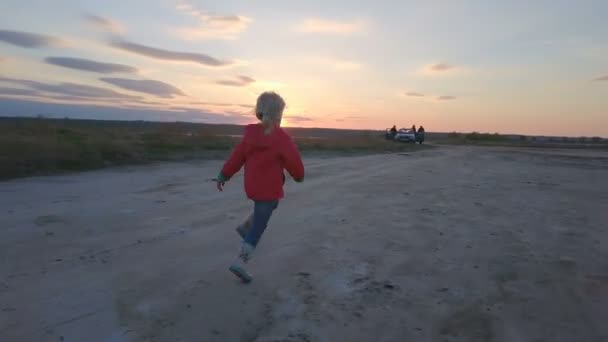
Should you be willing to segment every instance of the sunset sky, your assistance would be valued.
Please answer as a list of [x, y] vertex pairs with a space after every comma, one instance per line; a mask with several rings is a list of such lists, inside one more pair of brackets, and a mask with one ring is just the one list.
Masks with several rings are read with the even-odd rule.
[[128, 1], [4, 0], [0, 1], [0, 116], [46, 114], [50, 115], [101, 119], [136, 119], [222, 123], [253, 123], [252, 107], [258, 94], [265, 90], [277, 90], [288, 103], [284, 124], [291, 126], [382, 129], [392, 126], [424, 125], [427, 131], [474, 131], [531, 134], [608, 137], [608, 1], [361, 1], [347, 0], [273, 1], [132, 0]]

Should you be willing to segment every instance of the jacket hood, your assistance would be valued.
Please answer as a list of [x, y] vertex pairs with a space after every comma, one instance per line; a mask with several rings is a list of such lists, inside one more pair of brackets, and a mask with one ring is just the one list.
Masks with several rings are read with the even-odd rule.
[[273, 145], [279, 143], [282, 133], [282, 129], [279, 127], [275, 128], [269, 135], [264, 134], [264, 127], [260, 124], [255, 124], [253, 125], [249, 125], [246, 129], [245, 135], [244, 139], [247, 144], [252, 145], [259, 147], [268, 147]]

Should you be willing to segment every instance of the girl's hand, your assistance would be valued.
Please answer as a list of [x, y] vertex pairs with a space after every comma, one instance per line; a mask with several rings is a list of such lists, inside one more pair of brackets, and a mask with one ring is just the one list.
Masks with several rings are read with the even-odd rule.
[[222, 173], [219, 173], [219, 174], [215, 180], [218, 191], [222, 192], [226, 181], [227, 180]]

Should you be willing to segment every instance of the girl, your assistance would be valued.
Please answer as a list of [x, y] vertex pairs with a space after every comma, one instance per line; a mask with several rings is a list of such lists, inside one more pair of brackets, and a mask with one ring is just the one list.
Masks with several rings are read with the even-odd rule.
[[284, 197], [283, 187], [285, 180], [284, 169], [298, 182], [302, 182], [304, 178], [304, 167], [297, 147], [289, 135], [280, 127], [285, 103], [281, 96], [273, 92], [265, 92], [258, 97], [254, 113], [261, 123], [246, 126], [244, 137], [232, 152], [230, 158], [224, 165], [217, 178], [217, 189], [222, 192], [224, 184], [245, 165], [244, 183], [247, 197], [254, 202], [254, 211], [246, 221], [236, 229], [243, 238], [241, 249], [236, 261], [228, 269], [244, 282], [250, 282], [252, 278], [245, 268], [245, 264], [249, 261], [266, 227], [273, 212], [278, 206], [279, 201]]

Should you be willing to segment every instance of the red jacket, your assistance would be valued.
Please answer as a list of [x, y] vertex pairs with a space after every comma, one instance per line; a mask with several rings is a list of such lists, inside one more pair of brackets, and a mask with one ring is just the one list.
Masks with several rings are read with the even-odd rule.
[[264, 135], [264, 127], [260, 124], [254, 124], [246, 126], [244, 137], [234, 150], [222, 169], [221, 174], [227, 181], [245, 165], [245, 191], [248, 197], [253, 200], [264, 201], [278, 200], [284, 198], [283, 186], [285, 179], [283, 169], [287, 170], [294, 179], [299, 182], [303, 181], [304, 175], [304, 167], [297, 147], [289, 135], [282, 129], [277, 127], [268, 135]]

